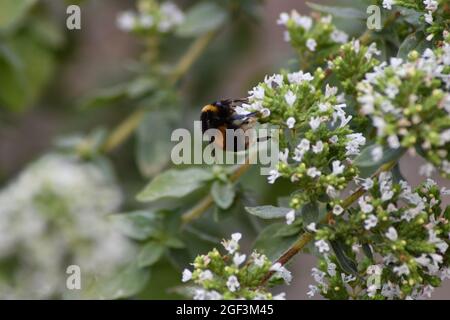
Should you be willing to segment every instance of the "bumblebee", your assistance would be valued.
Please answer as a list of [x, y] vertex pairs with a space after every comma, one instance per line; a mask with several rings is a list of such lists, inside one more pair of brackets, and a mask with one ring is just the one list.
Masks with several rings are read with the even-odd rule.
[[[239, 114], [234, 109], [241, 104], [249, 101], [246, 99], [227, 99], [214, 102], [203, 107], [201, 113], [202, 131], [204, 135], [209, 129], [216, 129], [215, 134], [210, 136], [210, 142], [215, 144], [218, 147], [226, 151], [231, 151], [236, 152], [248, 149], [252, 139], [251, 135], [246, 134], [247, 130], [253, 128], [257, 121], [259, 112], [255, 112], [243, 115]], [[236, 130], [241, 129], [240, 134], [236, 134]], [[232, 137], [229, 133], [233, 133]]]

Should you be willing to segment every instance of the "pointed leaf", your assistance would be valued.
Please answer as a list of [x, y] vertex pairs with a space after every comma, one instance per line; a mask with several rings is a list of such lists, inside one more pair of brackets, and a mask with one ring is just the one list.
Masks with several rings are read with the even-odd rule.
[[203, 186], [205, 182], [213, 178], [212, 172], [206, 169], [189, 168], [191, 169], [179, 170], [169, 170], [155, 177], [137, 196], [137, 200], [143, 202], [148, 202], [157, 200], [161, 198], [171, 197], [176, 198], [180, 198]]
[[292, 210], [291, 208], [276, 207], [269, 205], [265, 206], [251, 207], [245, 207], [246, 211], [251, 214], [259, 217], [263, 219], [272, 219], [281, 218], [285, 217], [288, 212]]

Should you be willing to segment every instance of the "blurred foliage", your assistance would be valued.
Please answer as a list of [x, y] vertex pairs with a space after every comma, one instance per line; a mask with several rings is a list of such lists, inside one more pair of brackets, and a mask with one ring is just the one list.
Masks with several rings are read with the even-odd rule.
[[23, 111], [33, 106], [41, 95], [54, 73], [57, 62], [57, 54], [64, 44], [63, 32], [46, 10], [45, 5], [41, 4], [36, 0], [25, 0], [21, 1], [5, 0], [0, 3], [0, 85], [3, 89], [0, 93], [0, 108], [13, 112]]

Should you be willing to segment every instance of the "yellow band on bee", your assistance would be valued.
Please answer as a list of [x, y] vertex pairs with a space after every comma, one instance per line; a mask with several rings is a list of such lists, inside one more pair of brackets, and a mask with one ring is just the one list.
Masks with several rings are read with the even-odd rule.
[[210, 104], [211, 105], [205, 105], [207, 106], [203, 107], [202, 112], [207, 112], [209, 111], [214, 112], [218, 112], [218, 107]]

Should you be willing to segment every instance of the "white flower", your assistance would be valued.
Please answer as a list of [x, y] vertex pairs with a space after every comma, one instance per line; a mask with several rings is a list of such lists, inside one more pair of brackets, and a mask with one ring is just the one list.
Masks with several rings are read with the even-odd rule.
[[283, 293], [280, 293], [276, 295], [275, 295], [271, 298], [274, 300], [286, 300], [286, 293], [282, 292]]
[[238, 267], [245, 261], [246, 257], [246, 255], [244, 254], [239, 254], [237, 251], [234, 255], [233, 259], [233, 263]]
[[318, 287], [313, 285], [309, 285], [309, 289], [310, 289], [307, 293], [308, 297], [310, 297], [310, 298], [314, 296], [319, 292], [320, 292], [319, 288]]
[[294, 117], [290, 117], [286, 120], [286, 124], [290, 130], [291, 129], [294, 128], [295, 124], [295, 119]]
[[380, 287], [375, 284], [371, 284], [373, 285], [368, 286], [367, 291], [368, 296], [370, 297], [374, 297], [376, 295], [377, 291], [379, 288]]
[[366, 141], [365, 137], [360, 133], [356, 133], [347, 135], [346, 134], [346, 138], [350, 140], [346, 143], [346, 155], [358, 155], [360, 152], [360, 146], [365, 145]]
[[317, 154], [322, 152], [324, 147], [323, 142], [319, 140], [320, 141], [317, 141], [315, 145], [313, 145], [312, 149], [314, 153], [316, 153]]
[[333, 135], [329, 140], [330, 143], [332, 144], [336, 144], [338, 141], [339, 140], [337, 135]]
[[429, 12], [424, 15], [426, 23], [431, 24], [433, 24], [433, 16], [432, 11], [427, 11]]
[[333, 277], [336, 275], [336, 268], [337, 268], [336, 264], [332, 263], [329, 262], [327, 266], [327, 271], [330, 276]]
[[344, 209], [343, 210], [342, 206], [338, 205], [335, 205], [333, 208], [333, 214], [338, 216], [339, 215], [343, 213]]
[[285, 95], [284, 97], [287, 104], [291, 107], [293, 106], [297, 98], [297, 97], [293, 92], [289, 90]]
[[289, 14], [284, 12], [282, 13], [281, 13], [278, 20], [277, 19], [277, 24], [280, 25], [286, 25], [288, 22], [290, 18]]
[[319, 117], [312, 117], [309, 122], [309, 124], [312, 130], [315, 131], [318, 129], [321, 123], [321, 121]]
[[312, 178], [319, 177], [321, 174], [321, 172], [314, 167], [312, 167], [307, 170], [307, 175]]
[[226, 284], [228, 288], [231, 292], [235, 292], [236, 291], [240, 288], [240, 284], [236, 276], [233, 275], [229, 277]]
[[361, 185], [363, 188], [363, 189], [367, 191], [368, 190], [372, 188], [374, 184], [373, 180], [370, 178], [365, 178], [367, 179], [362, 179], [362, 181]]
[[382, 159], [383, 155], [383, 148], [380, 146], [376, 146], [371, 152], [372, 159], [376, 162], [380, 161]]
[[329, 15], [321, 17], [321, 23], [326, 24], [331, 24], [333, 18], [332, 15]]
[[297, 147], [300, 151], [305, 152], [309, 151], [310, 147], [310, 141], [307, 139], [303, 138], [300, 142]]
[[146, 28], [151, 28], [154, 24], [154, 20], [152, 16], [147, 14], [141, 14], [139, 17], [139, 23], [141, 27]]
[[399, 92], [399, 89], [397, 85], [391, 83], [389, 84], [388, 84], [385, 90], [386, 95], [390, 98], [393, 99], [396, 97]]
[[300, 84], [303, 82], [309, 82], [313, 80], [315, 78], [309, 73], [304, 73], [301, 71], [297, 72], [291, 73], [287, 75], [288, 79], [291, 84]]
[[289, 154], [289, 149], [287, 148], [285, 148], [283, 152], [279, 152], [279, 160], [282, 162], [287, 163]]
[[382, 265], [371, 265], [367, 267], [366, 273], [369, 275], [381, 275], [383, 270], [383, 269]]
[[333, 86], [330, 86], [327, 82], [325, 90], [325, 96], [328, 97], [335, 96], [337, 94], [338, 88]]
[[374, 215], [369, 215], [369, 216], [364, 222], [364, 228], [367, 230], [369, 230], [377, 225], [378, 221], [378, 218]]
[[291, 272], [284, 267], [281, 263], [277, 262], [278, 263], [273, 264], [269, 270], [275, 272], [275, 276], [281, 277], [285, 282], [287, 284], [289, 284], [291, 282], [292, 278]]
[[349, 36], [344, 32], [336, 29], [332, 32], [331, 36], [331, 40], [334, 42], [339, 43], [344, 43], [348, 42], [348, 40]]
[[131, 31], [136, 25], [136, 23], [137, 19], [136, 14], [131, 11], [127, 11], [120, 13], [117, 19], [117, 26], [120, 30], [125, 31]]
[[329, 197], [334, 199], [335, 198], [339, 197], [339, 193], [334, 187], [329, 185], [330, 186], [327, 186], [326, 192]]
[[316, 223], [311, 223], [307, 225], [306, 228], [308, 230], [313, 232], [317, 232], [316, 225]]
[[186, 269], [184, 269], [182, 275], [182, 282], [186, 282], [192, 279], [192, 272], [190, 270]]
[[254, 264], [258, 267], [262, 267], [264, 264], [266, 260], [266, 257], [264, 255], [260, 254], [255, 251], [251, 254], [251, 258], [253, 259]]
[[268, 178], [268, 182], [269, 184], [273, 184], [281, 175], [278, 171], [278, 170], [273, 169], [275, 170], [270, 170], [269, 173], [270, 174]]
[[320, 253], [324, 253], [330, 251], [330, 249], [328, 243], [324, 240], [319, 240], [315, 242], [315, 247], [317, 247], [317, 248]]
[[161, 16], [158, 27], [159, 31], [164, 32], [170, 31], [175, 27], [181, 24], [184, 20], [184, 15], [182, 11], [173, 3], [168, 1], [161, 4], [160, 11]]
[[195, 289], [194, 295], [193, 298], [195, 300], [206, 300], [206, 290], [202, 289]]
[[202, 271], [199, 275], [199, 280], [203, 282], [204, 281], [211, 280], [213, 279], [213, 275], [211, 271], [209, 270], [206, 270]]
[[398, 135], [390, 135], [387, 140], [389, 147], [393, 149], [398, 149], [400, 146], [400, 142], [397, 136]]
[[317, 42], [313, 39], [311, 38], [306, 41], [306, 45], [309, 50], [314, 52], [315, 51], [317, 46]]
[[285, 30], [283, 33], [283, 38], [285, 42], [289, 42], [291, 41], [291, 37], [289, 31]]
[[383, 0], [383, 8], [390, 10], [392, 9], [392, 7], [395, 3], [395, 1], [393, 0]]
[[264, 118], [269, 117], [271, 113], [271, 112], [268, 108], [264, 108], [260, 110], [261, 117]]
[[429, 10], [433, 12], [437, 10], [438, 6], [438, 2], [435, 0], [424, 0], [423, 2], [426, 7], [426, 10]]
[[238, 250], [239, 246], [238, 241], [242, 238], [242, 234], [240, 233], [235, 233], [231, 235], [231, 240], [224, 240], [221, 242], [224, 247], [228, 252], [229, 254], [233, 254]]
[[373, 55], [377, 55], [377, 56], [381, 54], [381, 52], [382, 51], [378, 50], [376, 42], [372, 42], [368, 48], [367, 52], [365, 56], [367, 59], [371, 59]]
[[400, 265], [402, 266], [394, 267], [393, 270], [398, 276], [406, 275], [409, 275], [410, 273], [410, 271], [407, 265], [405, 264]]
[[255, 87], [250, 91], [249, 92], [250, 98], [254, 98], [259, 100], [263, 100], [265, 96], [265, 89], [263, 87], [259, 86], [256, 87]]
[[289, 225], [293, 223], [295, 219], [295, 210], [291, 210], [286, 214], [285, 219], [286, 217], [286, 223]]
[[332, 163], [332, 171], [334, 175], [338, 175], [343, 173], [345, 168], [345, 166], [343, 165], [341, 165], [341, 161], [337, 160], [334, 160]]
[[296, 11], [293, 11], [292, 16], [297, 25], [301, 27], [307, 31], [312, 27], [313, 21], [311, 17], [307, 16], [303, 16], [299, 15]]
[[278, 87], [282, 85], [284, 81], [284, 79], [283, 75], [279, 74], [274, 74], [271, 76], [265, 76], [264, 82], [271, 88]]
[[385, 234], [385, 235], [388, 239], [392, 241], [396, 241], [398, 239], [398, 235], [396, 229], [393, 227], [389, 227], [388, 231]]
[[210, 291], [206, 293], [206, 297], [205, 300], [223, 300], [223, 298], [221, 294], [214, 290], [213, 290], [211, 291]]

